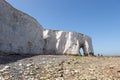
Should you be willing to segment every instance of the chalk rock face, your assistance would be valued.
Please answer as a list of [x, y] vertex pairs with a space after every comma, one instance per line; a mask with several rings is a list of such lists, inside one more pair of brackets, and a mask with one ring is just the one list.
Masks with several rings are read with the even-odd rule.
[[88, 36], [80, 33], [74, 32], [68, 32], [56, 30], [51, 30], [43, 29], [42, 27], [35, 19], [28, 15], [14, 8], [4, 0], [0, 0], [0, 51], [13, 53], [26, 54], [59, 54], [76, 55], [81, 55], [80, 52], [80, 48], [82, 48], [84, 53], [84, 55], [93, 55], [93, 50], [91, 38]]
[[80, 48], [82, 48], [84, 53], [84, 55], [93, 55], [94, 52], [93, 51], [92, 42], [90, 37], [86, 35], [80, 33], [74, 32], [69, 32], [54, 30], [49, 30], [45, 29], [43, 33], [45, 44], [44, 49], [44, 53], [49, 54], [60, 54], [75, 55], [81, 55], [80, 52]]
[[17, 10], [14, 8], [4, 0], [0, 0], [0, 51], [10, 52], [27, 54], [42, 54], [43, 52], [44, 41], [43, 38], [43, 28], [41, 26], [35, 19], [28, 15], [18, 10]]

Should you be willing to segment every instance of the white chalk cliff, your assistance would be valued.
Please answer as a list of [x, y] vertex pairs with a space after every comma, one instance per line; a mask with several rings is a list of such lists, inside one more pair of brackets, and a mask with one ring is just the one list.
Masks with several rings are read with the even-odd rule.
[[84, 55], [94, 55], [92, 44], [92, 41], [90, 37], [86, 35], [80, 33], [74, 32], [68, 32], [56, 30], [51, 30], [43, 29], [41, 25], [32, 17], [14, 8], [8, 3], [4, 0], [0, 0], [0, 51], [12, 53], [27, 54], [60, 54], [77, 55], [81, 55], [80, 52], [80, 48], [82, 48], [84, 53]]
[[45, 43], [44, 48], [44, 52], [47, 54], [60, 54], [75, 55], [81, 55], [80, 50], [80, 48], [82, 48], [84, 53], [84, 55], [93, 55], [93, 52], [92, 41], [90, 37], [86, 35], [80, 33], [74, 32], [68, 32], [56, 30], [49, 30], [45, 29], [43, 32], [43, 36]]

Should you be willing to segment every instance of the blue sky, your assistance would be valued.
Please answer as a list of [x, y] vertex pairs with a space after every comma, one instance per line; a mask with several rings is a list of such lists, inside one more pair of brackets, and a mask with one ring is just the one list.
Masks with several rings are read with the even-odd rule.
[[36, 18], [38, 21], [44, 28], [51, 29], [59, 30], [72, 31], [83, 33], [88, 35], [92, 37], [93, 41], [94, 50], [95, 54], [112, 55], [119, 55], [120, 57], [120, 0], [6, 0], [16, 8]]

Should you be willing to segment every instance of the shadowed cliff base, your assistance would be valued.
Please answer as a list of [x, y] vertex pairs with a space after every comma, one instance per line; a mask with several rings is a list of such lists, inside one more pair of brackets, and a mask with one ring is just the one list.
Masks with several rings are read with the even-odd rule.
[[38, 56], [36, 55], [31, 55], [33, 54], [29, 55], [25, 54], [19, 54], [21, 53], [18, 54], [12, 53], [0, 52], [0, 64], [5, 64], [12, 63], [25, 58], [29, 58], [34, 56]]
[[[79, 56], [84, 57], [84, 55], [80, 55], [76, 54], [77, 55], [73, 54], [67, 54], [63, 55], [59, 54], [53, 54], [55, 53], [51, 54], [53, 53], [49, 54], [51, 53], [47, 54], [44, 53], [44, 55], [40, 54], [28, 54], [14, 53], [9, 53], [0, 51], [0, 64], [6, 64], [16, 62], [19, 60], [30, 58], [34, 57], [35, 56], [44, 56], [49, 57], [49, 55], [51, 59], [51, 56], [58, 56], [56, 57], [62, 56], [68, 56], [68, 59], [71, 55], [71, 57], [74, 56]], [[88, 55], [87, 54], [87, 56], [88, 56]], [[90, 55], [89, 54], [89, 56], [90, 56]], [[64, 58], [65, 57], [63, 57], [63, 58]]]

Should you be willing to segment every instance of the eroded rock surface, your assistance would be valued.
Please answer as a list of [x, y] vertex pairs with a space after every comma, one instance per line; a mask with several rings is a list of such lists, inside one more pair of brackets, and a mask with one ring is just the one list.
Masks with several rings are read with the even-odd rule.
[[43, 28], [41, 26], [35, 19], [28, 15], [20, 11], [19, 11], [14, 8], [4, 0], [0, 0], [0, 49], [1, 51], [17, 53], [30, 54], [40, 54], [44, 53], [41, 51], [43, 51], [44, 41], [42, 37], [43, 35]]
[[82, 48], [84, 52], [84, 55], [93, 55], [93, 50], [91, 38], [88, 36], [80, 33], [74, 32], [68, 32], [56, 30], [44, 30], [43, 34], [45, 43], [44, 50], [45, 53], [50, 54], [54, 54], [52, 53], [56, 54], [60, 54], [63, 53], [61, 54], [74, 55], [81, 55], [80, 52], [80, 48]]
[[80, 52], [80, 48], [82, 48], [84, 53], [84, 55], [93, 55], [93, 50], [91, 38], [88, 36], [80, 33], [74, 32], [69, 32], [53, 30], [49, 30], [43, 29], [41, 25], [32, 17], [14, 8], [8, 3], [4, 0], [0, 0], [0, 51], [12, 53], [29, 54], [60, 54], [81, 55]]

